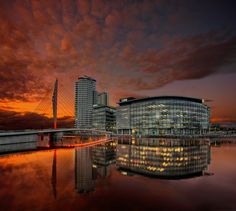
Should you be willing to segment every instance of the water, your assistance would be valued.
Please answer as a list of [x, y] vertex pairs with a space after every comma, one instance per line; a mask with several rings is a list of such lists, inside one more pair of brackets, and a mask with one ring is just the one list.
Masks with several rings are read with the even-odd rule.
[[121, 140], [108, 142], [90, 147], [65, 148], [53, 149], [21, 153], [5, 154], [0, 156], [0, 210], [7, 210], [132, 210], [236, 210], [236, 144], [223, 144], [210, 147], [209, 140], [189, 140], [144, 139], [140, 140]]

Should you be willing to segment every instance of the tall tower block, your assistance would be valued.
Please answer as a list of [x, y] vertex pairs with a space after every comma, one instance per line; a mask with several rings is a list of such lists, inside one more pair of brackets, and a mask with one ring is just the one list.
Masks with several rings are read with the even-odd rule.
[[75, 84], [75, 127], [78, 128], [92, 128], [92, 115], [93, 105], [96, 104], [96, 98], [97, 94], [96, 89], [96, 80], [92, 78], [87, 76], [82, 76], [84, 77], [79, 77]]

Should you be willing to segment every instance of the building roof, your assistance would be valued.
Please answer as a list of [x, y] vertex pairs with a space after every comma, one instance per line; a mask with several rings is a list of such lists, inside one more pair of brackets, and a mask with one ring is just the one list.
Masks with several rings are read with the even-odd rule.
[[96, 80], [91, 77], [85, 75], [80, 77], [79, 76], [78, 80], [83, 79], [92, 80], [96, 82]]
[[203, 100], [201, 99], [189, 97], [179, 96], [153, 96], [155, 97], [139, 98], [140, 99], [132, 98], [126, 98], [121, 99], [118, 103], [120, 105], [126, 105], [138, 102], [146, 101], [157, 100], [167, 99], [170, 100], [174, 99], [175, 100], [181, 100], [188, 101], [192, 102], [203, 103]]
[[106, 105], [94, 104], [93, 107], [93, 109], [97, 109], [106, 108], [117, 110], [116, 109], [115, 107]]

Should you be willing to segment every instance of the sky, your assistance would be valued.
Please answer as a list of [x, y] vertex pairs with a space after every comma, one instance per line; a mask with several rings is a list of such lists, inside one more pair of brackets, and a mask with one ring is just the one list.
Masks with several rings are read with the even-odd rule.
[[118, 99], [129, 96], [140, 97], [167, 95], [175, 95], [195, 97], [206, 99], [207, 105], [211, 107], [211, 122], [236, 122], [236, 99], [235, 95], [236, 85], [236, 2], [232, 0], [171, 0], [69, 0], [0, 0], [0, 129], [13, 129], [42, 127], [43, 122], [48, 126], [51, 114], [51, 98], [54, 82], [57, 77], [59, 81], [59, 115], [63, 126], [71, 122], [74, 111], [74, 84], [79, 76], [88, 75], [96, 79], [98, 91], [109, 91], [111, 106], [117, 106]]

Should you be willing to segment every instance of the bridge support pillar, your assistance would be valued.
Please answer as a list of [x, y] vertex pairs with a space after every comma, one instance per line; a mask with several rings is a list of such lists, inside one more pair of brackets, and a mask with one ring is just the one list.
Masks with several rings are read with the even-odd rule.
[[50, 141], [53, 141], [54, 142], [62, 140], [63, 134], [63, 132], [54, 132], [56, 133], [51, 133], [50, 136]]

